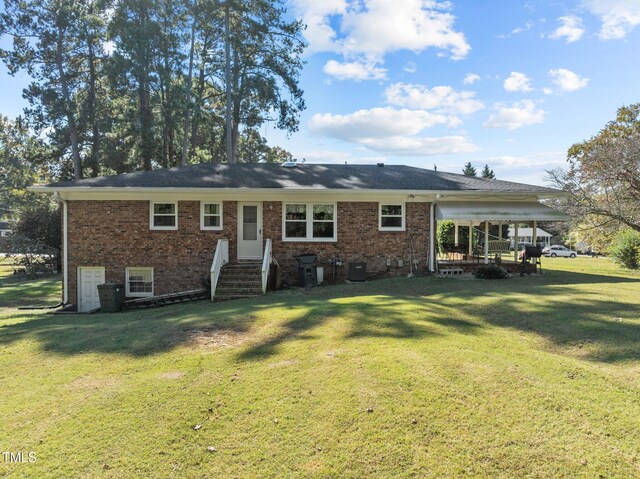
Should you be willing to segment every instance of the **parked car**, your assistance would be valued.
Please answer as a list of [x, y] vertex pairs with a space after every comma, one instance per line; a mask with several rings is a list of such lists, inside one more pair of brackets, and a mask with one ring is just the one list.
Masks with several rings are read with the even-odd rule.
[[569, 249], [562, 245], [550, 245], [552, 246], [545, 247], [542, 252], [545, 256], [556, 257], [567, 257], [574, 258], [577, 256], [577, 252]]

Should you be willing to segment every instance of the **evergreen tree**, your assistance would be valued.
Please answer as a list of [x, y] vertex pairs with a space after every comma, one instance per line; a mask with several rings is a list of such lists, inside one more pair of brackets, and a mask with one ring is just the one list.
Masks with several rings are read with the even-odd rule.
[[26, 112], [33, 125], [39, 130], [50, 129], [58, 143], [61, 155], [65, 155], [66, 145], [61, 143], [67, 138], [73, 169], [73, 178], [78, 179], [83, 177], [80, 138], [80, 126], [78, 120], [78, 96], [83, 84], [81, 76], [87, 62], [80, 44], [87, 12], [87, 3], [76, 0], [5, 0], [5, 9], [0, 16], [0, 32], [13, 38], [13, 48], [9, 50], [0, 49], [0, 56], [12, 75], [23, 69], [35, 80], [23, 93], [30, 105]]
[[[241, 127], [256, 128], [268, 121], [273, 121], [277, 127], [290, 133], [297, 131], [300, 113], [305, 107], [303, 92], [298, 85], [303, 63], [300, 57], [305, 45], [299, 36], [304, 25], [299, 21], [286, 21], [281, 0], [253, 0], [249, 1], [227, 0], [224, 9], [219, 9], [218, 14], [224, 16], [228, 10], [230, 29], [230, 76], [229, 83], [231, 102], [231, 157], [226, 160], [234, 163], [238, 150], [238, 144]], [[221, 92], [225, 91], [226, 80], [225, 76], [226, 70], [219, 60], [224, 58], [224, 35], [220, 35], [219, 40], [212, 48], [218, 52], [210, 56], [212, 73], [217, 80], [215, 87]], [[222, 18], [212, 25], [224, 25]]]
[[488, 167], [488, 163], [487, 165], [486, 163], [481, 173], [481, 177], [483, 178], [490, 179], [495, 179], [495, 174], [493, 170]]
[[477, 177], [477, 173], [476, 168], [472, 166], [471, 162], [468, 162], [465, 166], [462, 171], [465, 176]]
[[[29, 103], [24, 115], [37, 137], [46, 132], [46, 150], [54, 157], [56, 178], [67, 179], [214, 161], [272, 161], [291, 156], [287, 151], [270, 147], [259, 133], [260, 126], [268, 122], [290, 133], [297, 130], [300, 113], [305, 107], [299, 82], [304, 44], [301, 39], [302, 23], [287, 17], [282, 0], [119, 0], [5, 0], [0, 17], [0, 37], [12, 36], [13, 46], [0, 48], [0, 57], [12, 74], [25, 70], [34, 80], [23, 92]], [[225, 109], [228, 103], [231, 108], [232, 155], [225, 153]], [[224, 21], [228, 10], [230, 62], [225, 61]], [[228, 62], [229, 82], [224, 80]], [[227, 83], [231, 100], [227, 103]]]

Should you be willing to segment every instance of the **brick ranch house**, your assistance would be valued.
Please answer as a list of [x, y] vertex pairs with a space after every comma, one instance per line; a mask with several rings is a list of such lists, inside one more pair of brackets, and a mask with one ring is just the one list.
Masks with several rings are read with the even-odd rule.
[[318, 254], [318, 265], [324, 267], [325, 280], [344, 280], [350, 262], [365, 261], [367, 274], [406, 274], [414, 270], [435, 272], [437, 267], [435, 231], [437, 219], [453, 219], [463, 227], [492, 222], [562, 219], [562, 215], [539, 203], [541, 199], [556, 197], [562, 193], [553, 189], [504, 181], [484, 179], [399, 165], [271, 164], [201, 164], [64, 182], [34, 187], [35, 191], [54, 193], [63, 204], [63, 279], [64, 301], [77, 304], [80, 311], [94, 309], [97, 300], [96, 285], [105, 282], [125, 283], [127, 297], [145, 297], [202, 288], [204, 278], [211, 278], [214, 292], [221, 273], [236, 263], [249, 262], [262, 267], [262, 292], [272, 258], [277, 260], [290, 284], [296, 279], [296, 255], [308, 253]]

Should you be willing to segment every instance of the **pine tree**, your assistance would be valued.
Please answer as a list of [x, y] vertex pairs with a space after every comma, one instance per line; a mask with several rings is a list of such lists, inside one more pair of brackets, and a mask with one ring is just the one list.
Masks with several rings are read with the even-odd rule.
[[37, 130], [51, 129], [52, 141], [56, 142], [62, 157], [67, 154], [65, 150], [70, 149], [74, 178], [79, 179], [83, 177], [81, 151], [81, 127], [78, 116], [82, 72], [87, 63], [81, 46], [87, 14], [86, 4], [75, 0], [56, 0], [36, 1], [6, 0], [4, 11], [0, 15], [0, 33], [13, 37], [13, 48], [9, 50], [0, 49], [0, 56], [12, 75], [21, 70], [25, 70], [35, 80], [22, 94], [30, 102], [30, 108], [25, 111]]
[[484, 168], [481, 173], [481, 177], [483, 178], [490, 179], [495, 179], [495, 174], [493, 170], [489, 168], [487, 164], [485, 164]]
[[476, 168], [472, 166], [471, 162], [468, 162], [465, 166], [462, 171], [465, 176], [477, 177], [477, 173]]

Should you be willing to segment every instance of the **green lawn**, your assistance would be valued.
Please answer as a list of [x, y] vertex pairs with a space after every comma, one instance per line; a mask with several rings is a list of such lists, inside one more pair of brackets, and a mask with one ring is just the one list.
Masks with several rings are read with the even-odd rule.
[[213, 478], [240, 477], [599, 478], [640, 478], [640, 275], [619, 270], [606, 259], [543, 259], [545, 275], [492, 281], [427, 278], [404, 278], [270, 294], [262, 298], [216, 304], [201, 302], [141, 312], [89, 315], [55, 315], [11, 309], [10, 303], [38, 291], [42, 301], [55, 303], [60, 296], [54, 279], [19, 285], [0, 279], [0, 451], [36, 452], [36, 463], [8, 464], [0, 459], [0, 476], [22, 477]]

